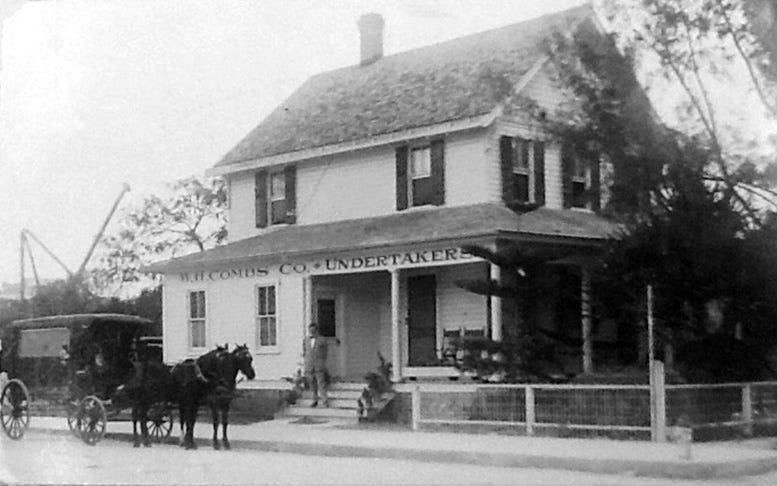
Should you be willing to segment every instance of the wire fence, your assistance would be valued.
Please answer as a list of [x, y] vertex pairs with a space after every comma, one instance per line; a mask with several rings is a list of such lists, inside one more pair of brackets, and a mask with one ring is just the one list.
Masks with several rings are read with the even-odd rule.
[[[458, 385], [420, 384], [413, 390], [411, 402], [414, 428], [476, 428], [530, 435], [575, 436], [588, 435], [601, 435], [620, 438], [649, 439], [656, 420], [651, 420], [651, 390], [649, 385], [552, 385], [548, 384], [514, 385], [480, 384]], [[665, 416], [660, 423], [667, 426], [662, 435], [672, 437], [672, 429], [676, 427], [691, 428], [696, 440], [757, 435], [777, 435], [777, 382], [760, 382], [707, 385], [666, 385], [659, 395], [665, 402]]]

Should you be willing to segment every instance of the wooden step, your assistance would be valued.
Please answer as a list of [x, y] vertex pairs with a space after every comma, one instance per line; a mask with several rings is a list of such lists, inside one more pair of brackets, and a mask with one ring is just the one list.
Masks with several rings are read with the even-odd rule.
[[279, 415], [283, 417], [324, 417], [357, 419], [357, 415], [354, 409], [318, 407], [310, 407], [292, 406], [284, 409]]
[[[351, 400], [356, 401], [361, 395], [361, 391], [343, 390], [336, 390], [328, 389], [327, 394], [330, 399]], [[309, 390], [305, 390], [302, 394], [302, 398], [309, 399], [313, 399], [313, 393]]]
[[[358, 406], [357, 404], [357, 400], [349, 398], [345, 399], [341, 399], [330, 395], [328, 399], [328, 404], [329, 408], [333, 408], [350, 409], [356, 410]], [[313, 400], [312, 398], [307, 398], [303, 397], [303, 398], [297, 400], [294, 406], [301, 407], [311, 407]], [[319, 401], [319, 406], [321, 405], [321, 401]]]

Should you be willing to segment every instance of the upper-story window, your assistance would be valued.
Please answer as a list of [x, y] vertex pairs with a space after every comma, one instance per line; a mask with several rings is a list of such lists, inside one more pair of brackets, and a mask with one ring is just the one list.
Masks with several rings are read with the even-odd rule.
[[565, 147], [562, 156], [562, 168], [564, 176], [564, 206], [571, 208], [583, 208], [593, 210], [598, 210], [600, 206], [600, 178], [599, 161], [594, 158], [586, 158], [574, 152], [571, 147]]
[[436, 140], [427, 145], [405, 146], [396, 148], [396, 183], [397, 209], [402, 210], [411, 206], [438, 205], [444, 204], [444, 141]]
[[286, 200], [285, 179], [283, 172], [275, 172], [270, 174], [270, 224], [276, 224], [285, 223], [287, 214]]
[[544, 172], [544, 143], [540, 141], [533, 141], [518, 137], [502, 136], [500, 140], [500, 153], [503, 183], [503, 200], [508, 204], [532, 204], [543, 205], [545, 201]]
[[257, 228], [263, 228], [269, 225], [286, 224], [292, 224], [296, 222], [296, 171], [294, 166], [288, 166], [281, 170], [268, 171], [262, 169], [255, 174], [255, 219]]

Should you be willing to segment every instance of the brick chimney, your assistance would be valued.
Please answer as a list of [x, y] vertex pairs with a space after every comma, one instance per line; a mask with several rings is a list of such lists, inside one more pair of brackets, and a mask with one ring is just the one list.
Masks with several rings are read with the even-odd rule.
[[364, 66], [372, 63], [383, 57], [383, 30], [385, 23], [383, 18], [380, 14], [374, 13], [369, 13], [361, 16], [358, 21], [358, 27], [360, 32], [361, 54], [360, 64]]

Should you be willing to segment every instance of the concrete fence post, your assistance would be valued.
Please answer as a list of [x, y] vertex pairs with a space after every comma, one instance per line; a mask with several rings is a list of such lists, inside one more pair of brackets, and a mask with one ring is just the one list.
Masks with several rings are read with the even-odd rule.
[[420, 402], [421, 398], [420, 387], [421, 386], [417, 385], [412, 389], [411, 396], [411, 412], [412, 430], [417, 431], [420, 427], [420, 413], [421, 409]]
[[753, 419], [752, 396], [752, 389], [751, 384], [747, 383], [742, 388], [742, 411], [741, 413], [744, 424], [744, 434], [749, 437], [753, 435]]
[[531, 386], [525, 386], [525, 413], [526, 433], [529, 437], [534, 435], [534, 425], [536, 420], [535, 409], [535, 399], [534, 388]]

